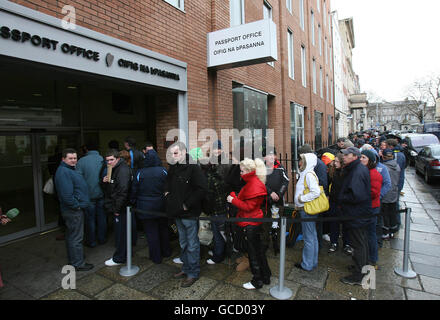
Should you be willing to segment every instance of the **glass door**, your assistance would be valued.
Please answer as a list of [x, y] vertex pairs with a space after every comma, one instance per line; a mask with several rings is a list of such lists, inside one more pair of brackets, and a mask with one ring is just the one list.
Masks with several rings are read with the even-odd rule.
[[15, 208], [19, 210], [19, 215], [6, 225], [0, 228], [0, 243], [8, 241], [34, 233], [38, 232], [40, 225], [37, 216], [37, 209], [38, 205], [36, 201], [35, 174], [35, 168], [34, 155], [36, 151], [34, 141], [30, 134], [0, 134], [0, 205], [4, 215], [10, 210]]

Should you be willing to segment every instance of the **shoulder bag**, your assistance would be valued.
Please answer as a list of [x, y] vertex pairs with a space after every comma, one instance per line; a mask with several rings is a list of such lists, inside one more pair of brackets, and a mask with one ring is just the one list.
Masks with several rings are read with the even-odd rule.
[[[320, 196], [317, 198], [311, 201], [307, 202], [304, 203], [304, 210], [307, 214], [311, 215], [315, 215], [329, 210], [329, 203], [328, 199], [325, 194], [323, 187], [324, 186], [319, 186], [320, 188]], [[310, 191], [307, 185], [306, 178], [305, 176], [304, 178], [304, 185], [305, 189], [303, 193], [304, 195], [309, 193]], [[312, 172], [312, 173], [316, 178], [318, 180], [318, 184], [319, 184], [319, 180], [316, 175]]]

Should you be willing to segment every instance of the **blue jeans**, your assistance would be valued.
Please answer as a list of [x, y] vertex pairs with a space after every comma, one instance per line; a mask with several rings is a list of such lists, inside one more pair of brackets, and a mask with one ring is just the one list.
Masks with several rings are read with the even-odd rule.
[[176, 224], [178, 229], [179, 237], [179, 241], [181, 249], [181, 253], [180, 257], [183, 262], [182, 270], [188, 277], [193, 278], [199, 278], [200, 270], [200, 242], [198, 236], [198, 221], [194, 219], [184, 219], [176, 218]]
[[86, 234], [87, 244], [92, 247], [96, 246], [96, 233], [99, 244], [105, 243], [107, 235], [107, 217], [104, 211], [103, 205], [104, 201], [103, 199], [90, 200], [91, 204], [85, 211], [86, 215], [86, 221], [85, 219], [86, 227]]
[[[304, 245], [302, 256], [302, 261], [301, 266], [306, 270], [311, 270], [317, 267], [318, 263], [319, 244], [318, 242], [316, 228], [316, 222], [311, 221], [309, 222], [301, 222]], [[313, 218], [314, 216], [306, 214], [304, 210], [300, 209], [300, 218]]]
[[84, 214], [83, 210], [69, 210], [61, 213], [66, 226], [65, 238], [67, 253], [69, 264], [75, 267], [80, 267], [84, 265], [84, 258], [83, 247], [82, 243], [84, 234]]
[[[213, 235], [213, 240], [214, 244], [213, 251], [213, 255], [212, 259], [215, 263], [219, 263], [223, 261], [224, 259], [225, 246], [226, 242], [221, 233], [221, 225], [223, 225], [226, 223], [223, 221], [212, 221], [211, 224]], [[226, 217], [226, 215], [219, 215], [215, 217]], [[223, 233], [224, 231], [224, 226], [223, 228]]]
[[367, 230], [368, 246], [369, 250], [368, 255], [368, 261], [374, 264], [376, 264], [378, 260], [378, 244], [376, 232], [377, 220], [377, 216], [380, 212], [380, 207], [378, 208], [373, 208], [373, 213], [375, 216], [372, 221], [367, 227], [366, 232]]

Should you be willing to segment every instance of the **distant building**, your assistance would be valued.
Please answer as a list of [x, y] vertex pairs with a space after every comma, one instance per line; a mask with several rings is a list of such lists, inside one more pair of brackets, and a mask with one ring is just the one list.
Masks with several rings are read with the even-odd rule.
[[411, 100], [407, 100], [403, 101], [398, 101], [382, 103], [368, 103], [366, 123], [367, 125], [366, 129], [373, 128], [380, 131], [393, 130], [399, 130], [403, 131], [410, 130], [414, 130], [424, 122], [431, 122], [435, 121], [435, 106], [427, 106], [426, 103], [417, 103], [417, 101]]

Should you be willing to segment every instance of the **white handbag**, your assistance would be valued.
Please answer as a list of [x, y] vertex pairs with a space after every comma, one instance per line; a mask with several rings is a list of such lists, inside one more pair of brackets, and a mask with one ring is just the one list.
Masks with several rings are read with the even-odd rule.
[[53, 179], [51, 176], [46, 182], [43, 189], [43, 192], [47, 194], [53, 195], [54, 193], [54, 184]]

